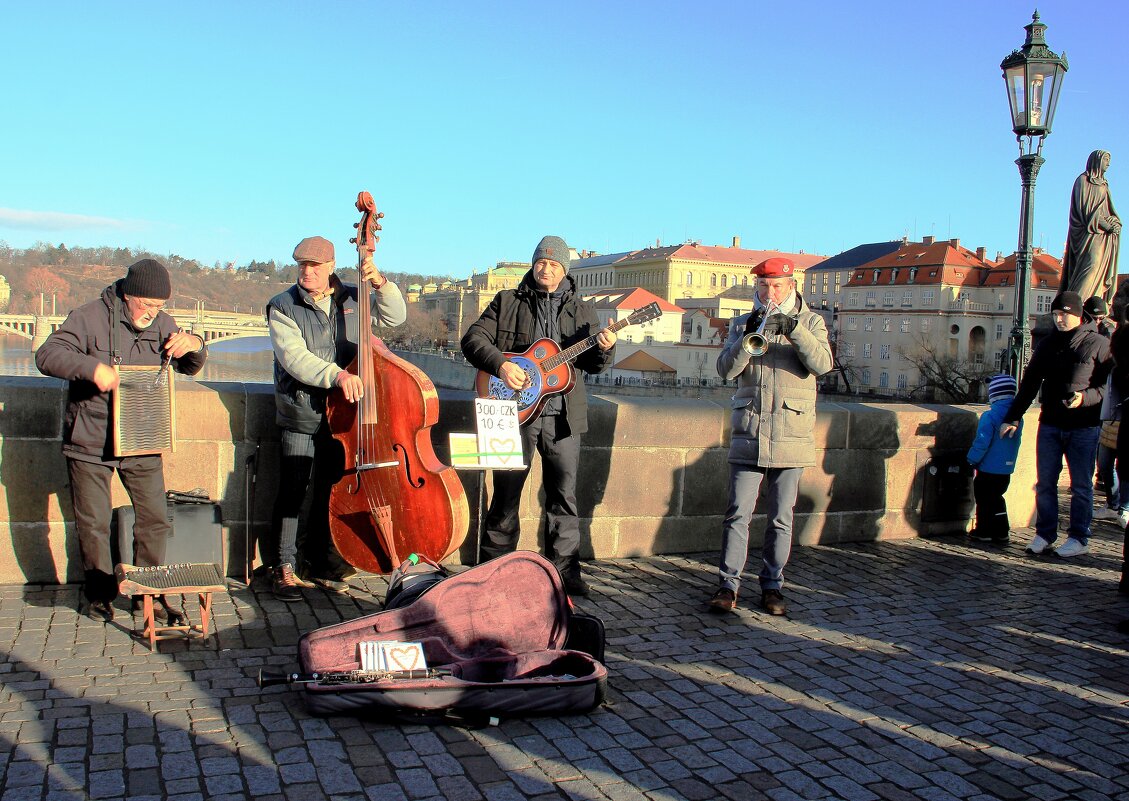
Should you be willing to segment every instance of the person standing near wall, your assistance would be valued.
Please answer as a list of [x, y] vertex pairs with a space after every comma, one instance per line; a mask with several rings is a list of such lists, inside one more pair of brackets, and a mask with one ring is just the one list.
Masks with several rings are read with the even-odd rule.
[[[766, 524], [759, 577], [762, 609], [773, 615], [785, 615], [787, 610], [782, 593], [783, 571], [791, 552], [793, 512], [803, 467], [815, 465], [814, 428], [816, 413], [816, 378], [834, 367], [824, 319], [810, 310], [797, 291], [794, 262], [777, 256], [760, 263], [752, 271], [758, 278], [753, 312], [735, 317], [716, 366], [722, 380], [737, 379], [738, 387], [732, 401], [732, 434], [729, 455], [729, 501], [724, 525], [719, 570], [720, 586], [708, 602], [711, 610], [726, 611], [734, 609], [747, 558], [750, 522], [764, 484]], [[750, 353], [746, 336], [761, 335], [768, 344], [763, 354]]]
[[1019, 421], [1041, 390], [1042, 400], [1036, 444], [1036, 532], [1027, 549], [1030, 553], [1041, 554], [1052, 547], [1058, 536], [1058, 482], [1064, 457], [1070, 474], [1071, 497], [1067, 540], [1053, 551], [1060, 557], [1071, 557], [1087, 553], [1093, 515], [1094, 478], [1100, 427], [1100, 412], [1106, 380], [1112, 365], [1109, 340], [1097, 332], [1093, 325], [1082, 325], [1083, 302], [1077, 293], [1066, 290], [1052, 301], [1052, 313], [1055, 329], [1036, 346], [1013, 401], [1000, 429], [1001, 438], [1015, 436]]

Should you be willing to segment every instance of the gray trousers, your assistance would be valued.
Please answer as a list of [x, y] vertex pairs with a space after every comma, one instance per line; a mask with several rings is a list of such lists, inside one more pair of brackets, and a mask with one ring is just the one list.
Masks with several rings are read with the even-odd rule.
[[[68, 470], [77, 531], [85, 575], [84, 593], [89, 601], [112, 601], [118, 595], [110, 546], [112, 508], [111, 495], [111, 482], [116, 467], [68, 458]], [[121, 458], [116, 469], [134, 508], [133, 554], [123, 553], [121, 558], [139, 566], [163, 564], [168, 537], [172, 529], [168, 516], [162, 458], [160, 454]]]
[[790, 555], [792, 540], [793, 512], [803, 468], [763, 468], [751, 465], [730, 463], [729, 504], [724, 523], [719, 572], [721, 586], [737, 592], [747, 559], [750, 523], [763, 487], [766, 521], [762, 551], [762, 563], [759, 575], [761, 590], [780, 589], [783, 583], [783, 571]]
[[[541, 417], [521, 429], [524, 460], [529, 465], [535, 452], [541, 455], [545, 504], [546, 531], [545, 554], [562, 574], [579, 576], [579, 553], [580, 537], [576, 490], [580, 445], [580, 438], [570, 434], [563, 416], [552, 415]], [[528, 470], [493, 471], [493, 492], [485, 523], [485, 537], [480, 551], [485, 559], [493, 558], [515, 550], [520, 532], [519, 520], [521, 495], [529, 473]]]

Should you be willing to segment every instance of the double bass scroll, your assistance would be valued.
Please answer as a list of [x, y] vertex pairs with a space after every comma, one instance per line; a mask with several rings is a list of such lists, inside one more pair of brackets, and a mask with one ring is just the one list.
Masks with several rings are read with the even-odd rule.
[[[463, 486], [454, 469], [441, 463], [434, 452], [429, 431], [438, 421], [438, 395], [433, 383], [420, 369], [393, 354], [381, 340], [372, 334], [370, 283], [362, 278], [357, 287], [358, 348], [355, 361], [346, 368], [361, 378], [364, 396], [355, 404], [348, 401], [339, 388], [330, 393], [327, 410], [330, 431], [344, 449], [344, 474], [331, 490], [329, 509], [330, 534], [343, 558], [359, 570], [388, 575], [412, 552], [438, 562], [461, 546], [469, 527], [469, 510]], [[370, 192], [362, 191], [355, 205], [362, 214], [355, 239], [359, 270], [366, 256], [374, 252], [380, 217]]]

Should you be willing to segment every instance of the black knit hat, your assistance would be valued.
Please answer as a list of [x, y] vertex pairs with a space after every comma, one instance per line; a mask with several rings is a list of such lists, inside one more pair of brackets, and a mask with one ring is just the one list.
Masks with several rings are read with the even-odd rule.
[[1076, 316], [1081, 316], [1083, 312], [1082, 301], [1078, 293], [1070, 291], [1065, 291], [1056, 296], [1053, 300], [1051, 307], [1052, 311], [1060, 310]]
[[136, 262], [130, 266], [121, 286], [122, 294], [135, 297], [153, 299], [168, 300], [171, 296], [171, 286], [169, 274], [165, 266], [155, 259], [146, 258]]
[[545, 236], [536, 247], [531, 262], [534, 263], [540, 259], [548, 259], [560, 263], [567, 274], [570, 266], [570, 252], [568, 246], [562, 238], [555, 236]]

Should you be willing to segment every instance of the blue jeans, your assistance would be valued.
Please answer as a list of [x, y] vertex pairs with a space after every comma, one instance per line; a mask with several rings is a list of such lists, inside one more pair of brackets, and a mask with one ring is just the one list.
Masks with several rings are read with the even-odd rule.
[[762, 562], [759, 578], [762, 591], [782, 588], [783, 570], [790, 555], [792, 540], [793, 510], [797, 499], [799, 483], [803, 468], [763, 468], [751, 465], [730, 463], [729, 505], [724, 523], [719, 574], [721, 586], [737, 592], [747, 558], [750, 522], [756, 506], [762, 483], [766, 481], [764, 489], [766, 525], [763, 539]]
[[1037, 482], [1036, 487], [1036, 534], [1052, 544], [1057, 537], [1059, 507], [1058, 498], [1058, 483], [1064, 456], [1069, 471], [1071, 496], [1068, 536], [1087, 544], [1093, 515], [1093, 481], [1100, 430], [1100, 426], [1075, 429], [1063, 429], [1041, 423], [1038, 428], [1036, 447]]
[[1106, 489], [1107, 504], [1110, 509], [1120, 512], [1129, 510], [1129, 482], [1123, 484], [1119, 480], [1115, 466], [1117, 449], [1099, 444], [1097, 459], [1097, 467], [1099, 475]]

